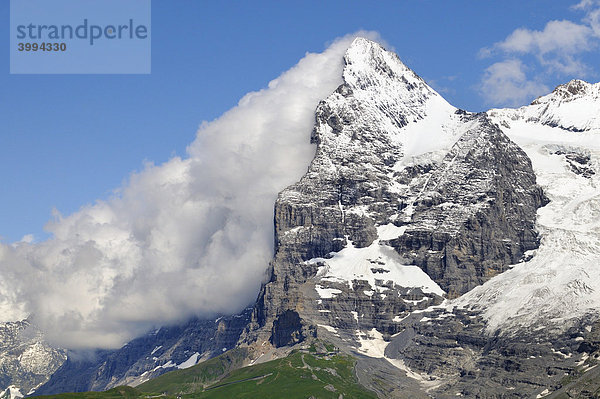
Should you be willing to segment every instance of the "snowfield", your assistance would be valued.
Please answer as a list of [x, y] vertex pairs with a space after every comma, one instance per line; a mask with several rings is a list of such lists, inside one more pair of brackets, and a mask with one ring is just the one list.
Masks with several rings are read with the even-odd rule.
[[[319, 258], [310, 259], [307, 263], [316, 263], [321, 264], [317, 275], [322, 281], [326, 281], [347, 283], [351, 290], [354, 280], [360, 280], [367, 281], [371, 287], [379, 292], [383, 292], [389, 289], [377, 284], [377, 280], [392, 281], [396, 284], [406, 287], [421, 288], [423, 292], [428, 292], [443, 296], [444, 292], [419, 266], [403, 265], [397, 252], [391, 247], [382, 243], [377, 239], [370, 246], [363, 248], [356, 248], [350, 240], [346, 247], [334, 255], [331, 259]], [[330, 298], [342, 292], [336, 289], [324, 288], [317, 285], [317, 291], [322, 298]], [[373, 272], [374, 265], [380, 265], [381, 271]]]
[[[531, 159], [538, 181], [551, 202], [538, 211], [537, 225], [541, 236], [541, 244], [530, 260], [516, 265], [510, 270], [497, 276], [456, 300], [453, 304], [483, 310], [488, 323], [488, 332], [492, 333], [499, 329], [504, 334], [516, 333], [520, 328], [535, 328], [546, 327], [562, 329], [570, 325], [569, 321], [579, 319], [587, 314], [600, 312], [600, 286], [598, 278], [600, 274], [600, 125], [598, 117], [600, 108], [600, 96], [576, 100], [581, 106], [574, 115], [565, 114], [571, 107], [551, 116], [540, 115], [534, 120], [531, 115], [539, 111], [536, 104], [516, 110], [493, 110], [488, 113], [510, 138], [523, 148]], [[544, 125], [541, 121], [548, 120], [567, 121], [562, 125], [572, 125], [577, 121], [580, 127], [594, 126], [583, 132], [568, 131], [563, 128]], [[587, 177], [575, 172], [572, 165], [592, 170], [595, 174]], [[555, 107], [548, 95], [541, 98], [549, 103], [547, 112], [554, 112]], [[585, 84], [595, 88], [589, 92], [597, 93], [600, 84], [593, 85]], [[568, 158], [588, 161], [582, 164]]]

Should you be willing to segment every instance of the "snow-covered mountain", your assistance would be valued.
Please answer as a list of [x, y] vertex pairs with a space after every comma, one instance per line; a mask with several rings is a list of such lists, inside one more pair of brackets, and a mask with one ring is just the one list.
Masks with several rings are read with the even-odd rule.
[[[281, 347], [292, 345], [313, 336], [324, 337], [364, 357], [359, 361], [358, 372], [362, 382], [385, 397], [397, 395], [424, 395], [424, 389], [447, 389], [454, 382], [441, 372], [430, 373], [436, 362], [445, 362], [449, 355], [442, 357], [416, 342], [415, 318], [431, 308], [441, 306], [489, 280], [524, 259], [526, 252], [539, 247], [535, 213], [548, 201], [537, 181], [530, 159], [486, 114], [473, 114], [453, 108], [396, 57], [373, 42], [358, 38], [345, 54], [344, 83], [317, 107], [313, 140], [319, 147], [305, 177], [281, 193], [275, 206], [276, 247], [271, 281], [262, 288], [250, 328], [243, 342], [256, 348], [257, 361], [267, 359]], [[403, 349], [419, 348], [419, 363], [403, 357]], [[467, 392], [474, 387], [461, 385], [452, 394]], [[389, 380], [390, 373], [405, 376]], [[457, 351], [466, 349], [458, 344], [452, 347]], [[385, 387], [375, 381], [389, 381]]]
[[[186, 327], [141, 337], [117, 351], [103, 353], [96, 359], [83, 362], [67, 361], [38, 392], [51, 393], [69, 390], [105, 389], [123, 383], [137, 384], [145, 379], [219, 353], [223, 342], [247, 348], [249, 365], [283, 355], [298, 344], [316, 337], [335, 343], [341, 349], [356, 356], [358, 380], [384, 398], [467, 397], [507, 398], [533, 397], [558, 389], [565, 377], [593, 366], [593, 354], [600, 349], [600, 299], [598, 278], [600, 269], [600, 85], [574, 80], [520, 109], [496, 109], [476, 115], [453, 107], [396, 56], [371, 40], [356, 38], [344, 56], [343, 83], [317, 106], [311, 139], [318, 148], [305, 176], [279, 194], [275, 207], [275, 249], [270, 280], [264, 284], [252, 311], [221, 321], [195, 322]], [[16, 383], [6, 379], [5, 388]]]
[[0, 323], [0, 397], [11, 399], [33, 393], [40, 385], [44, 384], [66, 359], [65, 351], [53, 348], [45, 342], [42, 332], [36, 329], [28, 320], [17, 322]]
[[488, 112], [492, 120], [500, 125], [505, 133], [525, 150], [531, 160], [539, 183], [550, 200], [549, 204], [538, 211], [537, 226], [542, 238], [540, 247], [531, 253], [531, 259], [514, 267], [486, 284], [473, 290], [459, 300], [460, 305], [484, 310], [490, 332], [512, 333], [524, 328], [530, 329], [541, 325], [559, 329], [565, 329], [590, 315], [591, 322], [600, 311], [600, 288], [598, 280], [600, 273], [600, 165], [600, 84], [592, 85], [577, 79], [556, 88], [552, 93], [536, 100], [531, 105], [515, 110], [492, 110]]
[[573, 80], [565, 84], [559, 85], [552, 93], [538, 98], [529, 105], [516, 109], [495, 109], [488, 112], [497, 122], [521, 121], [540, 125], [559, 128], [558, 131], [589, 132], [597, 131], [600, 127], [600, 116], [598, 112], [598, 105], [600, 101], [600, 83], [592, 84], [579, 80]]
[[[275, 347], [290, 345], [317, 334], [369, 357], [359, 360], [358, 373], [362, 382], [386, 397], [453, 396], [526, 397], [550, 388], [586, 356], [583, 343], [593, 342], [598, 301], [595, 282], [598, 250], [594, 216], [597, 164], [595, 123], [600, 107], [596, 86], [574, 81], [527, 107], [475, 115], [451, 107], [397, 58], [372, 42], [358, 39], [345, 54], [344, 84], [318, 107], [313, 139], [319, 148], [306, 176], [280, 194], [275, 211], [277, 247], [271, 281], [262, 288], [247, 342], [260, 344], [258, 361], [272, 355], [263, 343], [269, 342]], [[565, 230], [578, 223], [579, 238]], [[402, 374], [395, 386], [388, 375]], [[385, 388], [375, 381], [389, 382]], [[552, 225], [558, 236], [547, 230]]]

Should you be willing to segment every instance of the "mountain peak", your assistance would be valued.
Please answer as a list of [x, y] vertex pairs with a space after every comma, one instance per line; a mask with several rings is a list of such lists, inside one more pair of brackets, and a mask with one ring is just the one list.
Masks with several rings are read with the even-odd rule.
[[353, 41], [347, 50], [345, 56], [345, 60], [349, 63], [356, 62], [361, 60], [372, 59], [381, 59], [387, 51], [382, 45], [372, 40], [362, 37], [356, 37]]
[[[425, 82], [414, 72], [403, 63], [395, 53], [388, 51], [378, 43], [362, 37], [356, 37], [344, 55], [344, 61], [346, 66], [344, 72], [344, 78], [349, 84], [348, 78], [353, 82], [352, 75], [356, 77], [359, 75], [373, 74], [385, 79], [401, 79], [413, 85], [422, 85], [426, 86]], [[374, 81], [371, 79], [365, 79], [367, 83], [382, 83], [379, 81]], [[429, 92], [433, 91], [427, 86]]]
[[378, 43], [365, 37], [359, 36], [354, 39], [349, 48], [356, 47], [369, 47], [376, 46], [380, 47], [382, 46]]
[[360, 36], [356, 37], [348, 48], [348, 51], [359, 51], [363, 53], [374, 50], [384, 50], [384, 48], [378, 43], [372, 40]]
[[508, 126], [518, 120], [559, 128], [563, 130], [577, 132], [600, 131], [600, 118], [597, 113], [600, 106], [600, 83], [592, 84], [576, 78], [566, 83], [559, 85], [549, 94], [539, 97], [529, 105], [516, 109], [492, 109], [487, 113], [499, 123]]
[[546, 104], [552, 102], [572, 101], [584, 97], [589, 97], [596, 100], [600, 98], [600, 83], [592, 84], [582, 80], [574, 79], [566, 83], [558, 86], [549, 94], [540, 97], [533, 101], [531, 105]]

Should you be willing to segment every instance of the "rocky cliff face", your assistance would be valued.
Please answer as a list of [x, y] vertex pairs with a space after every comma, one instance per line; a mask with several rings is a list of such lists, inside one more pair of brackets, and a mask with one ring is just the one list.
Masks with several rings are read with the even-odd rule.
[[[276, 245], [271, 281], [264, 286], [243, 342], [288, 346], [311, 336], [325, 337], [360, 357], [357, 371], [362, 382], [384, 397], [527, 397], [560, 387], [561, 381], [581, 367], [584, 350], [581, 346], [597, 313], [594, 284], [588, 279], [598, 238], [583, 227], [583, 213], [597, 209], [595, 195], [596, 158], [593, 152], [577, 146], [527, 145], [523, 135], [541, 142], [564, 132], [594, 132], [594, 112], [572, 124], [564, 104], [594, 104], [596, 86], [574, 81], [521, 110], [498, 110], [485, 114], [472, 114], [452, 108], [394, 56], [368, 41], [356, 41], [345, 56], [344, 84], [318, 107], [312, 139], [319, 147], [306, 176], [280, 194], [275, 207]], [[566, 260], [559, 252], [572, 252], [567, 262], [579, 271], [561, 272], [570, 276], [557, 287], [536, 287], [525, 305], [517, 304], [526, 294], [528, 277], [539, 283], [544, 262]], [[559, 221], [578, 225], [569, 236], [580, 235], [581, 248], [573, 250], [566, 237], [557, 248], [548, 242], [546, 225], [538, 219], [540, 214], [554, 216], [552, 229], [558, 229]], [[584, 192], [593, 197], [574, 216], [565, 201]], [[555, 181], [543, 170], [564, 167], [564, 180]], [[561, 303], [564, 309], [578, 309], [578, 316], [565, 323], [567, 310], [557, 310]], [[598, 140], [589, 135], [579, 139], [589, 145]], [[551, 135], [539, 134], [536, 127], [553, 130]], [[563, 294], [572, 299], [577, 306], [564, 303]], [[551, 197], [537, 184], [540, 176]], [[542, 297], [553, 310], [546, 313]], [[513, 306], [523, 313], [504, 312]], [[526, 120], [527, 129], [514, 127]], [[558, 184], [565, 184], [560, 194], [555, 191]], [[518, 289], [519, 300], [509, 298]], [[539, 256], [547, 251], [554, 255]]]
[[385, 349], [385, 357], [400, 367], [412, 382], [416, 382], [422, 392], [427, 392], [438, 398], [470, 397], [505, 398], [527, 398], [534, 397], [549, 388], [554, 390], [572, 375], [578, 373], [577, 368], [585, 363], [584, 352], [589, 351], [581, 345], [591, 337], [590, 323], [583, 320], [570, 326], [561, 333], [536, 330], [523, 330], [517, 335], [486, 334], [487, 321], [479, 312], [459, 307], [431, 309], [419, 314], [414, 314], [402, 321], [402, 332], [390, 340]]
[[460, 137], [438, 166], [432, 172], [412, 205], [411, 218], [403, 235], [391, 241], [391, 245], [412, 264], [418, 265], [448, 293], [447, 297], [452, 298], [460, 296], [486, 281], [491, 277], [506, 270], [508, 266], [519, 262], [525, 251], [537, 248], [539, 243], [535, 225], [536, 210], [548, 202], [537, 182], [528, 156], [484, 115], [473, 117], [472, 125]]
[[52, 348], [44, 341], [42, 333], [26, 321], [4, 323], [0, 325], [0, 386], [5, 391], [3, 396], [9, 397], [23, 396], [33, 391], [48, 380], [53, 373], [67, 359], [64, 351]]
[[350, 342], [358, 349], [372, 336], [388, 337], [403, 331], [401, 320], [447, 298], [454, 298], [481, 284], [520, 260], [525, 252], [538, 246], [538, 237], [535, 228], [536, 210], [546, 203], [527, 155], [483, 114], [476, 115], [457, 110], [447, 103], [394, 55], [372, 42], [357, 38], [345, 56], [344, 84], [318, 106], [312, 139], [318, 146], [315, 158], [302, 179], [281, 193], [275, 206], [276, 250], [272, 266], [272, 279], [262, 289], [245, 342], [269, 342], [276, 347], [294, 344], [323, 330]]

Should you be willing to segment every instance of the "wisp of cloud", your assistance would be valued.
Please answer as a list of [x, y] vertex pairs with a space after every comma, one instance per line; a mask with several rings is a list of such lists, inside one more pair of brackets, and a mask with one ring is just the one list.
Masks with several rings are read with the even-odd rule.
[[58, 214], [47, 226], [53, 237], [42, 243], [23, 242], [0, 246], [0, 318], [5, 321], [28, 317], [42, 329], [51, 343], [66, 348], [114, 348], [153, 327], [176, 322], [192, 316], [211, 317], [217, 314], [232, 314], [251, 304], [256, 296], [273, 252], [273, 206], [278, 192], [302, 177], [316, 150], [309, 140], [317, 104], [342, 83], [343, 54], [356, 35], [378, 39], [375, 33], [360, 32], [336, 40], [321, 54], [308, 53], [296, 65], [268, 84], [268, 88], [245, 95], [235, 107], [214, 121], [202, 124], [193, 143], [188, 146], [188, 158], [174, 158], [162, 165], [147, 165], [143, 171], [134, 174], [112, 199], [98, 201], [65, 218]]

